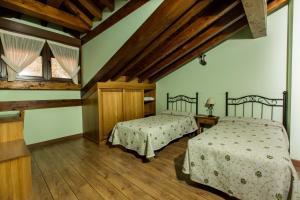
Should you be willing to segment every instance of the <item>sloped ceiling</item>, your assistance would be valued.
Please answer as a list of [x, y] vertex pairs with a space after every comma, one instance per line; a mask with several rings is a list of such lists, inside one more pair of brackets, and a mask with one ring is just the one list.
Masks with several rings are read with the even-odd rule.
[[37, 18], [45, 22], [49, 22], [60, 25], [65, 28], [83, 33], [89, 32], [91, 29], [94, 21], [100, 21], [102, 18], [102, 13], [105, 8], [111, 11], [114, 11], [115, 4], [114, 0], [25, 0], [0, 0], [0, 13], [7, 13], [7, 15], [18, 13], [23, 14]]
[[[222, 1], [214, 0], [199, 1], [195, 0], [176, 1], [172, 0], [165, 0], [160, 6], [148, 19], [99, 71], [82, 90], [86, 91], [98, 81], [116, 80], [122, 76], [126, 76], [128, 81], [137, 78], [141, 81], [147, 81], [154, 82], [173, 72], [187, 63], [197, 57], [226, 40], [249, 24], [248, 23], [242, 2], [239, 0], [226, 0]], [[267, 12], [270, 13], [286, 4], [289, 0], [268, 0]]]

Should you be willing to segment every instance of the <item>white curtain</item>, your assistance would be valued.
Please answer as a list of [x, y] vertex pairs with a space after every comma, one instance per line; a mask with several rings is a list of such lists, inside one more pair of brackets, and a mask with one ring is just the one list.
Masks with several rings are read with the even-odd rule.
[[3, 46], [4, 53], [1, 57], [7, 65], [8, 81], [14, 81], [18, 73], [19, 73], [39, 57], [45, 42], [45, 40], [14, 33], [5, 31], [4, 30], [0, 30], [1, 41]]
[[80, 69], [79, 65], [78, 67], [79, 57], [79, 48], [65, 45], [51, 41], [47, 41], [54, 56], [57, 60], [57, 61], [61, 66], [67, 73], [72, 79], [75, 84], [78, 84], [78, 73]]

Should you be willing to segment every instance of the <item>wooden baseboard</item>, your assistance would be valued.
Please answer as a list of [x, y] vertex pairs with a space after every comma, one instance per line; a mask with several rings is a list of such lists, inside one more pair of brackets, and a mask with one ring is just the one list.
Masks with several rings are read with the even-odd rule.
[[82, 138], [82, 133], [78, 134], [77, 134], [63, 137], [50, 140], [41, 142], [28, 145], [26, 146], [31, 150], [37, 148], [39, 148], [43, 146], [50, 145], [52, 144], [64, 142], [77, 139]]
[[292, 162], [295, 167], [299, 167], [300, 169], [300, 160], [292, 160]]

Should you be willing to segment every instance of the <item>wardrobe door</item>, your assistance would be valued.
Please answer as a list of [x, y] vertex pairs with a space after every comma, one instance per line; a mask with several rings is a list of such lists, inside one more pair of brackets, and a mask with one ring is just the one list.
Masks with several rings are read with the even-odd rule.
[[101, 89], [100, 92], [100, 106], [101, 104], [100, 113], [101, 111], [100, 120], [101, 134], [100, 141], [102, 141], [108, 139], [110, 133], [117, 122], [123, 121], [123, 90], [121, 89]]
[[144, 90], [138, 89], [124, 89], [123, 94], [123, 107], [124, 121], [141, 118], [145, 117], [144, 116]]

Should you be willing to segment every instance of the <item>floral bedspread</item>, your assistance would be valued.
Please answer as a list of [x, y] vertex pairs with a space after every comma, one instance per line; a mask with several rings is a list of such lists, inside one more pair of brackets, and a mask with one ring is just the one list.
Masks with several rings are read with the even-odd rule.
[[165, 146], [173, 140], [181, 137], [186, 134], [192, 133], [198, 129], [193, 115], [189, 114], [170, 112], [165, 112], [165, 113], [158, 115], [145, 118], [122, 122], [117, 123], [113, 130], [109, 140], [113, 145], [121, 145], [127, 149], [134, 150], [140, 155], [150, 158], [155, 156], [154, 151], [159, 149]]
[[219, 121], [217, 125], [188, 141], [188, 146], [183, 167], [183, 172], [190, 175], [191, 180], [217, 189], [237, 198], [244, 200], [279, 200], [288, 199], [289, 192], [293, 200], [300, 199], [300, 190], [299, 179], [291, 160], [288, 150], [289, 146], [287, 135], [285, 129], [280, 123], [268, 120], [245, 118], [239, 118], [227, 117]]

